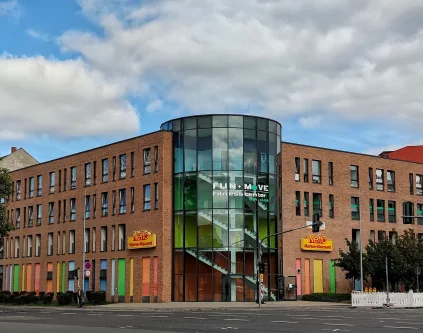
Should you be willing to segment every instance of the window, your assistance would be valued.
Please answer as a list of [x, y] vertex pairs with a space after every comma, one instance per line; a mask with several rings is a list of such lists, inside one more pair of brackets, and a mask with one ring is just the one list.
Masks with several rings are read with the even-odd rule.
[[102, 201], [102, 212], [101, 216], [107, 216], [108, 214], [108, 194], [107, 192], [103, 192], [101, 195]]
[[387, 182], [388, 192], [395, 192], [395, 172], [391, 170], [388, 170], [387, 173]]
[[383, 241], [386, 237], [386, 232], [384, 231], [379, 230], [378, 233], [378, 240], [379, 242]]
[[330, 218], [334, 218], [334, 196], [333, 194], [329, 194], [329, 216]]
[[391, 244], [395, 244], [396, 243], [397, 233], [394, 231], [390, 231], [389, 234], [389, 239], [391, 243]]
[[373, 190], [373, 168], [369, 168], [368, 183], [369, 181], [369, 190]]
[[131, 194], [131, 212], [134, 212], [135, 210], [134, 194], [134, 187], [132, 187], [130, 188]]
[[63, 255], [66, 254], [66, 234], [65, 230], [62, 234], [62, 253]]
[[28, 235], [27, 238], [27, 257], [32, 257], [33, 253], [32, 247], [33, 247], [32, 235]]
[[89, 219], [91, 215], [90, 200], [90, 195], [86, 195], [85, 200], [85, 218], [88, 219]]
[[144, 196], [143, 195], [144, 200], [144, 204], [143, 209], [146, 210], [150, 210], [151, 208], [151, 186], [148, 184], [143, 186], [143, 190]]
[[61, 204], [62, 206], [62, 203], [60, 199], [58, 202], [58, 223], [62, 222], [61, 221], [61, 217], [62, 209]]
[[301, 203], [300, 205], [301, 197], [301, 193], [300, 191], [296, 191], [295, 196], [296, 213], [296, 216], [300, 216], [301, 214]]
[[75, 221], [76, 219], [76, 200], [75, 198], [71, 198], [70, 201], [70, 221]]
[[394, 201], [388, 201], [388, 221], [391, 223], [396, 223], [396, 202]]
[[304, 208], [304, 216], [309, 216], [309, 192], [304, 192], [304, 204], [303, 202]]
[[299, 157], [295, 157], [295, 181], [300, 181], [300, 159]]
[[49, 175], [49, 191], [50, 193], [54, 193], [55, 191], [55, 172], [50, 172]]
[[41, 196], [42, 194], [42, 175], [38, 175], [37, 178], [37, 196]]
[[351, 187], [354, 188], [358, 188], [359, 186], [359, 167], [354, 165], [351, 165], [350, 168], [350, 173]]
[[369, 209], [370, 217], [370, 221], [374, 221], [374, 199], [369, 199]]
[[423, 208], [423, 204], [417, 204], [417, 216], [422, 217], [422, 218], [417, 218], [417, 224], [422, 225], [423, 225]]
[[126, 189], [120, 189], [119, 192], [119, 213], [121, 214], [125, 214], [126, 212]]
[[303, 169], [304, 175], [304, 182], [308, 182], [309, 180], [308, 176], [308, 172], [309, 166], [308, 159], [305, 158], [303, 161], [303, 167], [304, 171]]
[[360, 230], [358, 229], [352, 229], [352, 242], [357, 244], [359, 247], [360, 243]]
[[321, 218], [323, 216], [322, 213], [322, 197], [321, 193], [313, 193], [313, 214], [319, 214]]
[[75, 189], [76, 187], [77, 175], [77, 171], [76, 167], [71, 167], [71, 184], [70, 184], [72, 189]]
[[49, 224], [54, 223], [54, 202], [49, 202]]
[[380, 191], [384, 191], [384, 170], [382, 169], [376, 169], [376, 190]]
[[93, 179], [93, 184], [96, 185], [97, 179], [97, 163], [95, 160], [93, 163], [93, 175], [94, 181]]
[[413, 173], [409, 173], [409, 180], [410, 194], [413, 195], [414, 193], [414, 177]]
[[42, 221], [42, 206], [43, 205], [39, 204], [36, 206], [37, 212], [37, 226], [40, 226]]
[[96, 194], [94, 194], [92, 195], [93, 199], [93, 208], [92, 210], [93, 214], [93, 218], [96, 218]]
[[333, 185], [333, 162], [328, 162], [328, 177], [329, 185]]
[[21, 181], [19, 180], [17, 181], [16, 182], [16, 200], [20, 200], [21, 198]]
[[75, 230], [70, 230], [69, 233], [69, 254], [74, 254], [75, 252]]
[[27, 179], [24, 179], [24, 199], [27, 199]]
[[158, 209], [159, 207], [159, 190], [158, 183], [156, 183], [154, 184], [155, 198], [155, 209]]
[[135, 156], [134, 152], [131, 152], [131, 177], [134, 177], [135, 161]]
[[414, 203], [412, 202], [409, 203], [411, 204], [407, 204], [407, 202], [403, 202], [403, 216], [408, 216], [403, 218], [403, 221], [407, 223], [408, 224], [414, 224], [414, 218], [411, 216], [414, 216]]
[[113, 156], [112, 161], [112, 165], [113, 169], [112, 170], [112, 178], [114, 182], [116, 179], [116, 156]]
[[108, 171], [109, 173], [108, 166], [108, 160], [107, 158], [102, 160], [102, 182], [108, 182]]
[[66, 222], [67, 218], [67, 202], [64, 198], [63, 203], [63, 221]]
[[144, 171], [143, 169], [144, 174], [148, 174], [151, 173], [151, 148], [147, 148], [143, 150], [143, 159]]
[[422, 182], [422, 175], [416, 174], [416, 195], [423, 195]]
[[312, 175], [313, 183], [321, 183], [321, 161], [313, 160], [312, 161]]
[[360, 205], [358, 197], [351, 197], [351, 216], [352, 220], [359, 220], [360, 218], [360, 209], [359, 205]]
[[29, 206], [28, 209], [28, 227], [32, 227], [33, 225], [33, 206]]
[[30, 177], [29, 180], [29, 198], [33, 198], [34, 196], [34, 188], [35, 186], [34, 181], [34, 177]]
[[64, 174], [63, 178], [64, 180], [64, 191], [68, 190], [67, 189], [67, 170], [66, 168], [63, 170]]
[[60, 254], [61, 245], [60, 247], [61, 235], [59, 231], [57, 234], [57, 247], [56, 245], [57, 251], [57, 255], [61, 255]]
[[158, 146], [154, 146], [154, 154], [155, 168], [155, 172], [158, 172], [159, 161], [158, 150]]
[[63, 191], [62, 190], [62, 170], [59, 170], [59, 192]]
[[91, 184], [91, 163], [86, 163], [85, 166], [85, 184], [86, 186]]
[[112, 192], [112, 215], [116, 215], [116, 192], [114, 189]]
[[16, 208], [15, 214], [16, 212], [16, 217], [15, 228], [19, 229], [20, 227], [20, 208]]
[[49, 232], [51, 233], [48, 233], [48, 247], [47, 252], [48, 250], [48, 256], [52, 256], [53, 254], [53, 233]]
[[127, 167], [126, 158], [126, 154], [123, 154], [119, 156], [120, 164], [120, 179], [122, 179], [126, 178], [126, 171]]
[[115, 247], [116, 235], [115, 225], [112, 225], [112, 249], [110, 250], [115, 251]]
[[377, 199], [377, 216], [378, 222], [385, 222], [385, 200]]
[[96, 252], [96, 229], [94, 226], [92, 229], [92, 251], [93, 253]]
[[19, 237], [15, 237], [15, 256], [13, 257], [18, 258], [19, 258], [20, 246], [20, 241]]
[[118, 234], [119, 232], [118, 238], [119, 236], [118, 249], [120, 251], [125, 250], [125, 242], [126, 234], [125, 236], [126, 230], [125, 231], [126, 227], [124, 224], [120, 224], [118, 227]]
[[370, 240], [373, 242], [375, 242], [375, 231], [374, 230], [370, 230]]
[[86, 228], [84, 232], [84, 251], [87, 253], [91, 252], [90, 251], [90, 229], [88, 228]]
[[101, 244], [100, 251], [103, 252], [107, 251], [107, 228], [108, 227], [105, 226], [101, 227]]

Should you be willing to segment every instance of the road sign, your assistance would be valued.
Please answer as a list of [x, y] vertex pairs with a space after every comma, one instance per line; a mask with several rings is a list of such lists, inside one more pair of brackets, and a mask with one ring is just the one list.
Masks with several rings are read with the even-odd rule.
[[91, 263], [90, 262], [86, 262], [85, 264], [85, 268], [86, 270], [90, 270], [91, 266]]
[[421, 273], [421, 268], [418, 266], [417, 266], [414, 271], [414, 272], [416, 275], [420, 275]]
[[264, 296], [264, 284], [260, 284], [260, 296], [262, 300]]
[[86, 278], [87, 277], [90, 277], [90, 272], [88, 269], [85, 273]]
[[[312, 226], [313, 222], [311, 221], [306, 221], [307, 230], [312, 230]], [[321, 221], [323, 223], [320, 227], [320, 231], [322, 231], [326, 230], [326, 227], [325, 222]]]

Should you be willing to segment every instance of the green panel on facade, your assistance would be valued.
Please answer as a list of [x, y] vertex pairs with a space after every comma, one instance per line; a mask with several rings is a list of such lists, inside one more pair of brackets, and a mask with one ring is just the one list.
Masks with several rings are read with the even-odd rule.
[[336, 261], [332, 260], [330, 262], [330, 289], [331, 293], [336, 293], [336, 269], [335, 262]]
[[14, 265], [14, 285], [13, 290], [14, 292], [18, 292], [19, 290], [19, 265]]
[[119, 259], [118, 262], [118, 296], [125, 296], [125, 286], [126, 280], [125, 282], [126, 274], [126, 260], [124, 259]]
[[62, 262], [62, 276], [61, 274], [62, 278], [62, 292], [66, 292], [66, 266], [65, 262]]

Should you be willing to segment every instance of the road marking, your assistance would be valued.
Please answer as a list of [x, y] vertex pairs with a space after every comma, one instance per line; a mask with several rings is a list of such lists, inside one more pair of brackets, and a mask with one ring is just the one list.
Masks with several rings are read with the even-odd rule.
[[40, 312], [40, 314], [48, 314], [53, 313], [48, 311], [42, 311], [44, 312]]
[[395, 322], [395, 324], [408, 324], [419, 325], [423, 325], [423, 323], [419, 323], [411, 322], [397, 321], [399, 322]]
[[115, 316], [124, 317], [131, 317], [135, 315], [125, 314], [120, 314], [122, 315], [117, 315]]
[[228, 329], [236, 330], [239, 328], [233, 327], [224, 327], [219, 329], [225, 330]]
[[350, 324], [346, 324], [332, 323], [324, 323], [325, 325], [338, 326], [343, 326], [354, 327], [355, 325]]
[[152, 315], [147, 317], [151, 318], [167, 318], [170, 316], [160, 315]]
[[349, 330], [335, 329], [321, 329], [324, 331], [340, 332], [349, 332]]
[[228, 321], [250, 321], [246, 319], [233, 318], [228, 318], [223, 320]]
[[89, 313], [89, 314], [86, 315], [88, 316], [100, 316], [104, 314]]
[[67, 312], [69, 313], [65, 312], [60, 314], [65, 315], [74, 315], [77, 313], [73, 313]]
[[412, 327], [408, 327], [402, 326], [404, 327], [396, 326], [382, 326], [385, 328], [401, 329], [409, 329], [416, 330], [419, 328]]
[[183, 317], [186, 319], [195, 319], [204, 320], [207, 318], [201, 317]]
[[297, 324], [300, 322], [286, 321], [270, 321], [273, 323], [284, 323], [293, 324]]

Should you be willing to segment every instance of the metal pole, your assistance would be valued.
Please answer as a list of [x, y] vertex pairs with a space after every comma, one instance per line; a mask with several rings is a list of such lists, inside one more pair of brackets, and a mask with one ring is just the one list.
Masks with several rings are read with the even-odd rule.
[[388, 307], [390, 302], [389, 295], [389, 284], [388, 267], [388, 257], [385, 258], [386, 274], [386, 279], [387, 295], [387, 305]]
[[359, 205], [359, 209], [360, 227], [360, 289], [362, 293], [364, 291], [364, 287], [363, 264], [363, 255], [362, 246], [363, 248], [362, 241], [362, 218], [361, 205], [361, 201], [360, 201]]
[[419, 293], [419, 273], [418, 275], [419, 271], [418, 273], [419, 266], [418, 265], [416, 269], [417, 281], [417, 293]]
[[259, 306], [260, 309], [261, 307], [261, 285], [259, 267], [259, 263], [261, 259], [261, 242], [260, 240], [258, 245], [257, 252], [257, 294]]
[[82, 273], [82, 290], [84, 293], [85, 271], [85, 251], [86, 241], [85, 237], [86, 219], [86, 187], [84, 190], [84, 202], [83, 221], [83, 250]]

